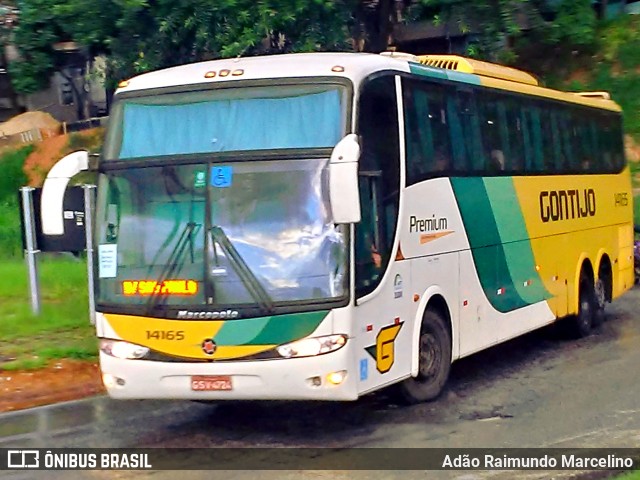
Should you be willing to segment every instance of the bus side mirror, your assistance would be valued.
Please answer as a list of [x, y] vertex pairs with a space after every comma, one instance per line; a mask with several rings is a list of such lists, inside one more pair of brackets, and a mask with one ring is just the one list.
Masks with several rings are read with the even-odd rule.
[[353, 134], [348, 134], [335, 146], [330, 157], [329, 174], [329, 193], [333, 222], [339, 224], [358, 223], [361, 218], [358, 179], [358, 163], [360, 155], [360, 148], [357, 135]]

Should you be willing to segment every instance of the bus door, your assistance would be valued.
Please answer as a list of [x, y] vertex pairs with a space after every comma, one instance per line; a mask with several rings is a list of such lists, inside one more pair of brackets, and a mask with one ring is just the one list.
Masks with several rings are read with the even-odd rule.
[[357, 347], [356, 359], [360, 393], [394, 381], [408, 373], [410, 366], [410, 345], [411, 332], [408, 323], [412, 306], [407, 287], [410, 277], [409, 262], [396, 262], [395, 240], [397, 232], [401, 182], [399, 128], [396, 92], [396, 77], [391, 74], [368, 80], [363, 86], [359, 97], [357, 127], [362, 149], [359, 174], [360, 180], [361, 221], [355, 226], [355, 269], [356, 305], [353, 331], [356, 337]]

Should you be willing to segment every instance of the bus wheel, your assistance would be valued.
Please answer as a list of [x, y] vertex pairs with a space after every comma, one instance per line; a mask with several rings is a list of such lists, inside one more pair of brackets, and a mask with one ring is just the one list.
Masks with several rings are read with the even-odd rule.
[[442, 316], [438, 312], [431, 310], [426, 310], [422, 324], [419, 345], [419, 368], [417, 376], [405, 380], [399, 386], [399, 393], [405, 402], [413, 404], [432, 400], [439, 396], [448, 378], [451, 364], [451, 337]]
[[605, 313], [606, 298], [605, 283], [600, 277], [595, 283], [594, 292], [594, 311], [592, 320], [593, 326], [597, 327], [603, 324], [606, 316]]
[[582, 272], [580, 279], [578, 313], [572, 319], [571, 332], [575, 337], [580, 338], [588, 336], [591, 332], [594, 321], [594, 314], [597, 307], [596, 305], [594, 288], [591, 281], [587, 275]]

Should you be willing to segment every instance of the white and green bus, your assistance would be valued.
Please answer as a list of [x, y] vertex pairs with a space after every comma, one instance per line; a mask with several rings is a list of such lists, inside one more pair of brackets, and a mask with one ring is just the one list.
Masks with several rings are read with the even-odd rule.
[[[210, 61], [148, 73], [121, 83], [116, 92], [100, 162], [95, 234], [97, 331], [103, 380], [111, 397], [208, 400], [251, 399], [351, 400], [392, 384], [410, 403], [433, 399], [441, 393], [453, 361], [566, 317], [577, 335], [587, 335], [603, 318], [605, 304], [633, 286], [631, 179], [624, 158], [620, 108], [603, 93], [565, 93], [544, 88], [524, 72], [458, 57], [315, 53]], [[87, 165], [80, 152], [68, 173]]]

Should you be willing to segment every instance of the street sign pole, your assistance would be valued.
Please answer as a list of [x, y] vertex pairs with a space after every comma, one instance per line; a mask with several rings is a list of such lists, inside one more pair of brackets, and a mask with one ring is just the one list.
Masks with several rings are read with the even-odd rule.
[[94, 284], [95, 284], [95, 271], [94, 267], [93, 230], [94, 221], [93, 216], [94, 211], [95, 185], [83, 185], [84, 193], [85, 215], [85, 232], [86, 242], [87, 262], [88, 284], [89, 312], [91, 325], [95, 325], [96, 319]]
[[34, 188], [30, 187], [22, 187], [21, 189], [25, 236], [25, 250], [29, 279], [29, 285], [32, 311], [35, 315], [39, 315], [41, 310], [40, 305], [40, 292], [38, 275], [37, 256], [39, 252], [36, 247], [35, 234], [35, 221], [32, 194]]

